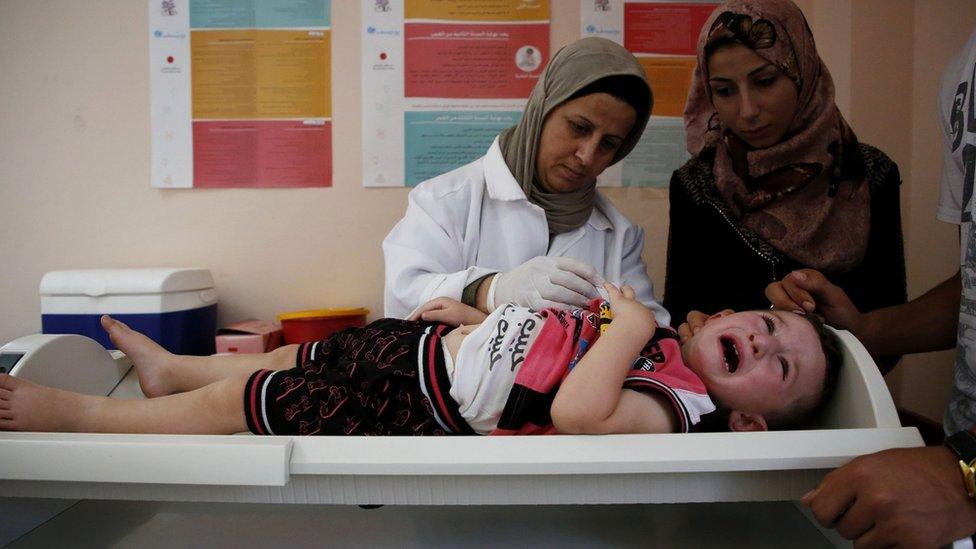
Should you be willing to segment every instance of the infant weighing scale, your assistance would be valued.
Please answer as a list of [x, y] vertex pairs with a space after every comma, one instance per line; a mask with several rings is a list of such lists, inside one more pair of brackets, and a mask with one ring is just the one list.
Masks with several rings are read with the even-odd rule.
[[[317, 437], [229, 435], [142, 435], [0, 432], [0, 497], [251, 504], [329, 504], [335, 518], [360, 509], [348, 505], [420, 506], [399, 509], [407, 515], [435, 506], [518, 506], [521, 514], [554, 512], [550, 506], [599, 505], [576, 508], [583, 525], [588, 508], [599, 514], [602, 505], [675, 503], [795, 501], [818, 484], [824, 474], [860, 455], [891, 448], [922, 446], [918, 430], [900, 426], [893, 402], [876, 365], [861, 344], [849, 332], [839, 331], [844, 357], [836, 394], [811, 429], [799, 431], [633, 435], [514, 437]], [[123, 398], [144, 398], [129, 359], [117, 351], [108, 352], [91, 339], [76, 335], [32, 335], [0, 347], [0, 366], [23, 378], [59, 388]], [[432, 512], [444, 520], [465, 510], [440, 507]], [[624, 505], [621, 512], [643, 514], [641, 505]], [[686, 505], [697, 517], [703, 510]]]

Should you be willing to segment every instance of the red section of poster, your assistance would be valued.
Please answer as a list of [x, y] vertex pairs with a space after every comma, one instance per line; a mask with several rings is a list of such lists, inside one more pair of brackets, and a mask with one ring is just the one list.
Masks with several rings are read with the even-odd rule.
[[416, 23], [406, 23], [405, 28], [405, 97], [484, 99], [526, 98], [541, 74], [549, 57], [549, 28], [547, 24], [485, 24], [471, 25]]
[[697, 39], [703, 25], [717, 4], [667, 3], [640, 3], [624, 2], [624, 46], [633, 53], [651, 53], [671, 55], [696, 55], [696, 47]]
[[194, 121], [193, 126], [194, 188], [252, 187], [257, 188], [318, 187], [331, 186], [332, 141], [331, 134], [331, 121], [319, 122], [287, 121]]

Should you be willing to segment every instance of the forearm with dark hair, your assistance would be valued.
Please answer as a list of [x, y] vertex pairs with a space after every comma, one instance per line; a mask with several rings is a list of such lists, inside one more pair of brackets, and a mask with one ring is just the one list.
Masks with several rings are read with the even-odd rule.
[[872, 355], [897, 355], [926, 352], [952, 348], [956, 341], [961, 288], [960, 272], [958, 272], [921, 296], [905, 304], [879, 309], [865, 313], [863, 320], [854, 332]]

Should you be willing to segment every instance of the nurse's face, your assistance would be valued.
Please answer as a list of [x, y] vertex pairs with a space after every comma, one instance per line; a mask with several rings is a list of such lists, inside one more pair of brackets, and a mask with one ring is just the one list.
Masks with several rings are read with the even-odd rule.
[[612, 163], [615, 155], [636, 121], [636, 111], [624, 101], [606, 93], [593, 93], [564, 102], [552, 110], [547, 116], [543, 124], [536, 159], [537, 178], [547, 192], [572, 192], [595, 183], [596, 178]]
[[783, 72], [743, 44], [734, 43], [717, 48], [708, 58], [709, 84], [712, 102], [723, 125], [752, 147], [758, 149], [769, 147], [781, 141], [791, 125], [798, 101], [796, 85]]

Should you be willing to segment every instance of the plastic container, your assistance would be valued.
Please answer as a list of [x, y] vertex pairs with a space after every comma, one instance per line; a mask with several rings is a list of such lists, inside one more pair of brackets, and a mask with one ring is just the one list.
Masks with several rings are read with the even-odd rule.
[[236, 323], [218, 329], [215, 339], [217, 353], [262, 353], [269, 352], [281, 346], [282, 342], [282, 333], [280, 323], [253, 319]]
[[284, 343], [289, 344], [323, 340], [334, 332], [351, 327], [360, 327], [365, 326], [368, 309], [362, 308], [343, 308], [339, 309], [318, 309], [281, 313], [277, 317], [281, 324]]
[[114, 347], [99, 322], [100, 315], [109, 314], [146, 335], [171, 352], [178, 354], [206, 355], [214, 353], [214, 333], [216, 328], [217, 298], [211, 273], [206, 269], [172, 268], [139, 268], [135, 269], [97, 269], [54, 271], [46, 273], [40, 282], [42, 333], [47, 334], [80, 334], [94, 339], [110, 350]]

